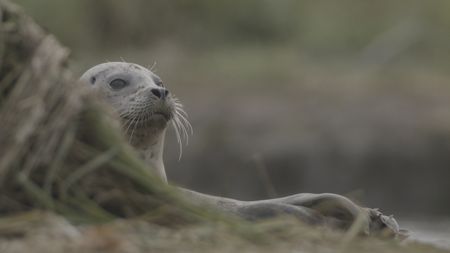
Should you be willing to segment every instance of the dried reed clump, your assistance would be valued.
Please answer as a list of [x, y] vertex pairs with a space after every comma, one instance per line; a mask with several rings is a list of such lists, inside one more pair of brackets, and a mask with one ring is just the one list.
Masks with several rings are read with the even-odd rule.
[[0, 0], [0, 118], [1, 122], [0, 141], [0, 214], [4, 215], [27, 210], [42, 209], [55, 211], [75, 221], [105, 221], [118, 217], [128, 217], [143, 216], [156, 222], [175, 224], [196, 220], [205, 213], [178, 198], [171, 188], [153, 177], [141, 162], [135, 158], [134, 154], [110, 121], [101, 105], [96, 104], [94, 99], [77, 87], [66, 65], [68, 50], [62, 47], [54, 37], [46, 33], [18, 8], [6, 0]]

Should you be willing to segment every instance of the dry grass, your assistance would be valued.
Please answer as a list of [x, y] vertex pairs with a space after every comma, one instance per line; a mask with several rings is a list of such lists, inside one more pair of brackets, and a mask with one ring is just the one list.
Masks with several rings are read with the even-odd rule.
[[55, 211], [75, 221], [107, 221], [117, 217], [133, 217], [147, 214], [149, 210], [159, 210], [159, 216], [165, 213], [171, 218], [166, 221], [177, 222], [195, 220], [198, 210], [178, 199], [171, 188], [156, 179], [135, 156], [109, 118], [105, 109], [81, 89], [76, 86], [65, 63], [67, 59], [67, 49], [61, 47], [54, 37], [45, 33], [17, 8], [6, 1], [2, 1], [2, 47], [7, 52], [2, 59], [0, 86], [1, 90], [0, 118], [2, 119], [0, 172], [1, 194], [0, 213], [7, 214], [31, 210], [38, 208]]
[[281, 219], [252, 225], [240, 231], [220, 223], [205, 225], [186, 226], [175, 229], [153, 224], [139, 219], [118, 220], [104, 224], [77, 226], [71, 224], [65, 219], [50, 213], [32, 212], [18, 216], [0, 219], [0, 249], [4, 252], [92, 252], [125, 252], [129, 253], [140, 252], [350, 252], [413, 252], [449, 252], [426, 245], [415, 243], [401, 244], [395, 241], [387, 241], [374, 238], [357, 238], [347, 243], [342, 243], [344, 235], [329, 230], [308, 228], [291, 219]]

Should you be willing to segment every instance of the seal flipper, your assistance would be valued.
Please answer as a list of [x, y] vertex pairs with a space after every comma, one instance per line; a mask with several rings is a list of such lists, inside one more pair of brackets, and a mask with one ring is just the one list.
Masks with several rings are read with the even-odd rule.
[[381, 213], [378, 209], [374, 209], [366, 208], [369, 213], [370, 221], [370, 235], [378, 235], [384, 237], [394, 238], [396, 239], [403, 240], [409, 237], [409, 231], [401, 228], [396, 220], [392, 215], [388, 216]]
[[324, 224], [324, 220], [322, 216], [316, 211], [306, 207], [303, 207], [286, 204], [278, 203], [265, 202], [263, 203], [257, 203], [244, 205], [240, 206], [237, 210], [237, 215], [240, 217], [250, 221], [256, 221], [268, 219], [277, 217], [282, 216], [293, 216], [299, 220], [309, 225], [320, 225]]

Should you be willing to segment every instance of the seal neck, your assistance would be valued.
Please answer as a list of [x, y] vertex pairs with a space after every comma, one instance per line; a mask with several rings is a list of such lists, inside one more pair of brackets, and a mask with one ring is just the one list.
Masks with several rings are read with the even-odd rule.
[[149, 145], [147, 148], [143, 149], [140, 151], [143, 157], [145, 162], [153, 172], [165, 182], [167, 183], [167, 176], [166, 176], [164, 164], [163, 159], [163, 154], [165, 134], [165, 129], [158, 137], [154, 143]]

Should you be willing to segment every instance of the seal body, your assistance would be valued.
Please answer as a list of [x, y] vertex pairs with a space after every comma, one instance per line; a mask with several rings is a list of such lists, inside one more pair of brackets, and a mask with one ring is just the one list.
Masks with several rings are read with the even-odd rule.
[[[164, 86], [160, 78], [148, 69], [133, 63], [117, 62], [110, 62], [95, 66], [82, 75], [81, 81], [93, 89], [99, 97], [112, 107], [120, 118], [123, 124], [123, 130], [129, 139], [130, 144], [138, 151], [149, 166], [163, 180], [167, 182], [163, 160], [164, 139], [167, 126], [171, 122], [175, 129], [179, 143], [181, 144], [181, 135], [187, 137], [190, 126], [181, 104]], [[208, 195], [186, 189], [180, 188], [180, 193], [192, 202], [209, 206], [223, 212], [249, 220], [256, 220], [265, 219], [281, 215], [291, 215], [308, 224], [315, 225], [324, 225], [329, 227], [347, 229], [357, 220], [363, 234], [381, 234], [396, 237], [404, 234], [393, 217], [383, 215], [379, 210], [360, 207], [344, 196], [329, 193], [319, 194], [302, 193], [281, 198], [255, 201], [244, 201]]]

